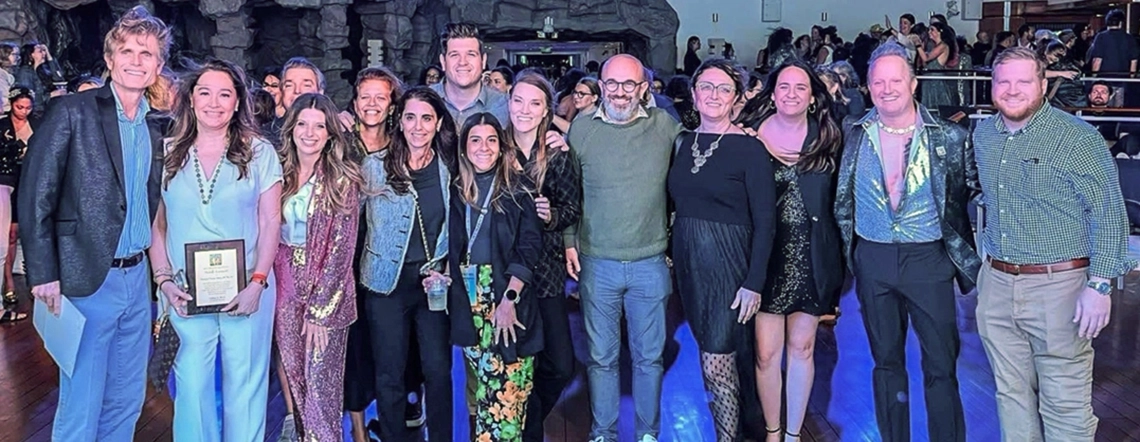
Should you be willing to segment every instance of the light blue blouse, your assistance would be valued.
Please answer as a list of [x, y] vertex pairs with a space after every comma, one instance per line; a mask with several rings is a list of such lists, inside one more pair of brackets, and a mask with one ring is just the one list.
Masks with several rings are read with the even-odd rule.
[[[185, 270], [185, 245], [198, 242], [229, 240], [245, 240], [247, 278], [251, 276], [257, 264], [257, 243], [259, 234], [258, 211], [259, 196], [282, 180], [282, 168], [273, 146], [263, 139], [255, 139], [252, 144], [253, 158], [249, 164], [246, 177], [240, 180], [238, 167], [223, 157], [218, 173], [213, 195], [208, 203], [203, 205], [192, 157], [185, 164], [163, 189], [162, 194], [167, 219], [166, 242], [168, 258], [175, 273]], [[202, 180], [208, 191], [208, 181], [203, 173]]]
[[307, 235], [307, 224], [314, 187], [315, 173], [307, 182], [298, 189], [297, 193], [289, 197], [283, 207], [283, 214], [284, 222], [281, 230], [282, 242], [292, 246], [305, 246]]

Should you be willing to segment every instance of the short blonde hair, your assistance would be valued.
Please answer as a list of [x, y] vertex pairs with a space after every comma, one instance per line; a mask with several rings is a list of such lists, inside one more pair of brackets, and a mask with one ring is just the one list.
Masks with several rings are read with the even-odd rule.
[[1022, 47], [1012, 47], [1003, 50], [993, 59], [992, 66], [996, 68], [997, 66], [1010, 61], [1021, 60], [1034, 61], [1037, 73], [1039, 79], [1044, 79], [1046, 67], [1044, 60], [1034, 51], [1028, 48]]
[[160, 56], [162, 61], [166, 61], [171, 44], [171, 35], [170, 30], [164, 22], [151, 14], [141, 5], [137, 5], [124, 13], [106, 35], [104, 41], [104, 55], [109, 56], [113, 53], [116, 46], [124, 42], [128, 36], [143, 36], [147, 35], [154, 36], [158, 41]]

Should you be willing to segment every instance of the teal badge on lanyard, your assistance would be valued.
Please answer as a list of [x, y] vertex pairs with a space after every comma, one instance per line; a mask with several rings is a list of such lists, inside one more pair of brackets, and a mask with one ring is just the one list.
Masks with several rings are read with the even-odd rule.
[[465, 218], [468, 237], [466, 252], [465, 261], [461, 268], [462, 277], [469, 297], [469, 301], [471, 305], [475, 305], [478, 298], [478, 265], [471, 265], [471, 253], [477, 237], [484, 221], [484, 218], [489, 209], [489, 205], [497, 177], [494, 177], [481, 206], [479, 215], [474, 226], [471, 225], [472, 211], [470, 203], [465, 206], [466, 214]]

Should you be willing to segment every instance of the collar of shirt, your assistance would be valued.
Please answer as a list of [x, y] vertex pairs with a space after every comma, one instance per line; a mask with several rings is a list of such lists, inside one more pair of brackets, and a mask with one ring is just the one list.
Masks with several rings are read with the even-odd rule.
[[[491, 101], [489, 87], [479, 82], [478, 87], [481, 89], [476, 98], [468, 107], [469, 108], [477, 104], [484, 107]], [[442, 97], [447, 105], [458, 108], [447, 95], [445, 85], [447, 80], [444, 80], [430, 87], [433, 89]], [[460, 113], [461, 112], [467, 109], [459, 109]], [[462, 122], [456, 122], [456, 124], [462, 124]]]
[[1009, 131], [1006, 126], [1005, 122], [1000, 113], [993, 116], [994, 126], [998, 133], [1006, 134], [1021, 133], [1030, 130], [1040, 122], [1041, 120], [1046, 118], [1052, 108], [1052, 106], [1045, 102], [1043, 102], [1039, 109], [1032, 115], [1027, 123], [1020, 129], [1014, 132]]
[[614, 125], [623, 124], [627, 124], [642, 118], [649, 118], [648, 112], [645, 107], [639, 104], [637, 106], [637, 111], [633, 119], [627, 122], [618, 122], [610, 118], [605, 112], [604, 105], [599, 104], [592, 118], [596, 119], [600, 119], [605, 123]]
[[[937, 120], [929, 112], [926, 108], [915, 101], [916, 113], [916, 130], [932, 127], [939, 127]], [[868, 113], [855, 124], [863, 126], [866, 131], [870, 132], [873, 125], [879, 121], [880, 117], [877, 108], [872, 108]]]
[[129, 119], [126, 115], [119, 96], [113, 84], [111, 88], [115, 101], [118, 121], [122, 123], [127, 123], [138, 124], [144, 121], [146, 115], [150, 110], [149, 104], [145, 96], [145, 94], [140, 97], [139, 105], [134, 120]]

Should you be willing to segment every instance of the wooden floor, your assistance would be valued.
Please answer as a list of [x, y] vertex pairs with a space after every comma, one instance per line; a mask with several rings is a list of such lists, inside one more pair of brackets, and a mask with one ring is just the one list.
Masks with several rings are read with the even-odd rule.
[[[802, 441], [879, 441], [872, 404], [871, 379], [872, 361], [854, 293], [846, 293], [841, 301], [844, 314], [835, 328], [820, 328], [816, 350], [816, 381]], [[0, 327], [0, 441], [48, 441], [58, 393], [58, 372], [29, 321]], [[1100, 419], [1097, 442], [1140, 442], [1140, 296], [1119, 295], [1114, 302], [1112, 323], [1094, 343], [1096, 354], [1094, 373], [1094, 407]], [[697, 349], [687, 326], [680, 322], [679, 308], [670, 308], [671, 323], [677, 324], [673, 342], [668, 348], [662, 402], [662, 441], [697, 442], [715, 440], [699, 370]], [[959, 375], [965, 408], [969, 441], [998, 441], [998, 425], [993, 397], [994, 381], [973, 321], [974, 296], [959, 297], [959, 324], [962, 335]], [[576, 378], [547, 422], [547, 440], [582, 442], [588, 437], [589, 411], [583, 370], [580, 364]], [[135, 439], [143, 442], [171, 440], [172, 403], [166, 396], [149, 392]], [[912, 333], [907, 344], [912, 403], [912, 430], [914, 441], [927, 441], [918, 345]], [[276, 378], [272, 376], [268, 440], [275, 441], [285, 412]], [[627, 373], [622, 406], [621, 441], [633, 440], [632, 412]], [[581, 317], [576, 308], [571, 312], [572, 330], [579, 361], [585, 352]], [[462, 401], [456, 401], [456, 434], [466, 434], [467, 426]], [[456, 370], [456, 397], [462, 397], [462, 371]]]

